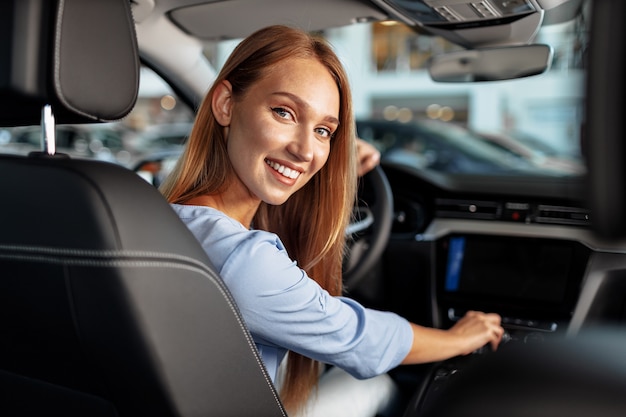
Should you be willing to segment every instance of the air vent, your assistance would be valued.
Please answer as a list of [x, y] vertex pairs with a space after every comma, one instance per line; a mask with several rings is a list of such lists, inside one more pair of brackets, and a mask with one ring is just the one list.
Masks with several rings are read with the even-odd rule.
[[496, 220], [520, 223], [526, 223], [579, 226], [591, 226], [589, 210], [578, 207], [531, 203], [522, 201], [507, 202], [461, 199], [437, 199], [435, 216], [442, 218], [472, 219], [485, 220]]
[[502, 207], [501, 203], [492, 201], [462, 200], [452, 199], [436, 199], [436, 214], [438, 217], [455, 218], [480, 219], [488, 220], [500, 218]]
[[590, 218], [589, 211], [582, 208], [561, 206], [545, 205], [538, 205], [536, 215], [534, 221], [538, 223], [572, 225], [590, 225]]
[[421, 233], [427, 225], [426, 210], [422, 205], [409, 199], [402, 197], [397, 197], [394, 201], [394, 219], [392, 231], [395, 234], [404, 234], [406, 233], [413, 234]]

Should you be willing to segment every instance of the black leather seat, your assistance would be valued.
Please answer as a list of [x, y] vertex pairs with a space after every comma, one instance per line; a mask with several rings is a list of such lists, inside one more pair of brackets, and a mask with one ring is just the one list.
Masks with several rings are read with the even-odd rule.
[[[28, 157], [0, 156], [0, 383], [0, 415], [164, 416], [285, 416], [284, 410], [234, 302], [199, 244], [155, 188], [130, 171], [113, 164], [38, 154]], [[120, 119], [133, 108], [138, 89], [138, 56], [129, 0], [1, 0], [0, 5], [0, 57], [0, 125], [38, 124], [43, 104], [50, 104], [58, 123], [73, 123]]]

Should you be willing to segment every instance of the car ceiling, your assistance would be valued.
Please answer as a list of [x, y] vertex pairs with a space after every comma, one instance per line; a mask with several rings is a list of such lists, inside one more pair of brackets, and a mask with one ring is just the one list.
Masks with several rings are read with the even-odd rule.
[[[143, 60], [167, 78], [177, 79], [178, 85], [172, 86], [193, 102], [198, 102], [215, 74], [213, 69], [202, 55], [203, 41], [245, 37], [257, 29], [276, 23], [289, 24], [315, 31], [367, 21], [387, 20], [389, 16], [370, 1], [358, 0], [217, 0], [131, 0], [137, 31], [138, 43]], [[334, 13], [327, 13], [330, 8]]]
[[532, 14], [514, 21], [506, 20], [507, 12], [502, 12], [500, 21], [477, 15], [469, 18], [467, 12], [462, 23], [445, 20], [434, 25], [429, 23], [433, 15], [446, 16], [445, 10], [455, 11], [488, 6], [492, 11], [502, 6], [496, 0], [427, 0], [417, 1], [395, 0], [164, 0], [130, 0], [137, 25], [137, 36], [142, 57], [163, 75], [175, 74], [181, 85], [173, 86], [185, 95], [195, 96], [194, 101], [201, 97], [214, 73], [208, 62], [204, 62], [202, 51], [204, 41], [243, 38], [258, 29], [276, 23], [292, 25], [312, 31], [316, 31], [363, 22], [397, 20], [409, 25], [419, 32], [429, 32], [446, 37], [453, 42], [466, 47], [529, 43], [536, 32], [537, 25], [549, 21], [554, 22], [570, 18], [583, 0], [512, 0], [503, 3], [514, 3], [533, 10]]
[[[205, 39], [224, 39], [244, 37], [256, 30], [275, 23], [282, 23], [296, 26], [312, 31], [347, 25], [358, 22], [385, 20], [388, 16], [370, 3], [354, 0], [318, 0], [314, 1], [306, 0], [266, 0], [261, 2], [257, 0], [232, 0], [189, 5], [173, 9], [170, 13], [170, 18], [185, 31], [197, 37]], [[273, 13], [266, 13], [269, 9]], [[332, 15], [327, 11], [332, 10]]]
[[348, 25], [352, 23], [392, 19], [399, 20], [414, 26], [425, 27], [443, 24], [470, 24], [474, 28], [483, 22], [488, 26], [493, 26], [494, 19], [520, 16], [534, 10], [542, 14], [546, 24], [558, 22], [572, 17], [582, 0], [511, 0], [507, 1], [483, 0], [416, 0], [412, 1], [400, 0], [245, 0], [131, 0], [134, 9], [135, 19], [139, 22], [154, 12], [158, 15], [166, 15], [185, 32], [203, 39], [216, 39], [243, 38], [255, 30], [274, 23], [292, 24], [313, 31]]
[[[155, 16], [166, 16], [184, 32], [201, 39], [212, 40], [243, 38], [258, 29], [276, 23], [290, 24], [313, 31], [352, 24], [358, 22], [385, 20], [390, 16], [371, 2], [362, 0], [269, 0], [211, 0], [207, 1], [189, 0], [132, 0], [135, 18], [138, 23]], [[327, 13], [332, 8], [332, 14]]]

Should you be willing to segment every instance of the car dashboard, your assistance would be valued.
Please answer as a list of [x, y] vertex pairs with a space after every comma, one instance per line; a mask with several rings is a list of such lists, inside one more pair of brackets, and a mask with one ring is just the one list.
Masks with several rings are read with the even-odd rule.
[[[626, 261], [625, 242], [604, 240], [594, 234], [591, 214], [584, 204], [585, 179], [580, 177], [491, 177], [450, 175], [419, 170], [399, 164], [384, 163], [383, 167], [394, 195], [394, 221], [392, 233], [378, 273], [383, 283], [376, 289], [376, 294], [385, 294], [385, 301], [378, 300], [382, 307], [391, 309], [417, 323], [447, 329], [469, 310], [500, 313], [506, 333], [499, 349], [504, 349], [507, 345], [538, 344], [553, 338], [568, 337], [595, 323], [622, 323], [626, 315], [624, 292], [615, 290]], [[420, 378], [422, 386], [418, 391], [410, 408], [417, 410], [454, 375], [479, 356], [492, 353], [487, 346], [471, 355], [451, 359], [429, 368], [430, 377]]]

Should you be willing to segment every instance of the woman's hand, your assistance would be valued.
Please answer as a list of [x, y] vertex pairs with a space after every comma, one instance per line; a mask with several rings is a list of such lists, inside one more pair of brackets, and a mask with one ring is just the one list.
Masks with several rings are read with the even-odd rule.
[[358, 167], [357, 172], [359, 176], [361, 176], [372, 170], [375, 166], [379, 164], [381, 155], [379, 151], [371, 144], [362, 139], [357, 138], [357, 157]]
[[485, 313], [474, 311], [469, 311], [448, 331], [462, 339], [467, 344], [467, 348], [462, 350], [461, 354], [468, 354], [490, 343], [490, 345], [495, 352], [501, 340], [505, 330], [501, 327], [501, 318], [498, 314], [492, 313]]
[[420, 326], [415, 324], [411, 324], [413, 331], [413, 344], [409, 353], [402, 363], [411, 364], [434, 362], [448, 359], [456, 356], [468, 354], [488, 344], [496, 351], [505, 331], [501, 325], [501, 318], [498, 314], [469, 311], [448, 330]]

